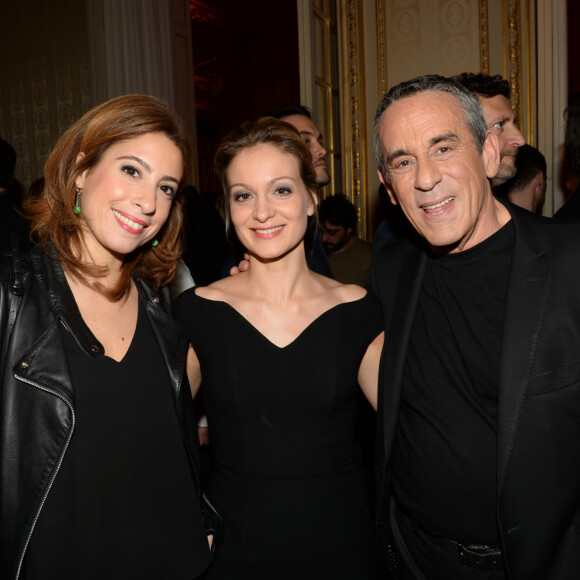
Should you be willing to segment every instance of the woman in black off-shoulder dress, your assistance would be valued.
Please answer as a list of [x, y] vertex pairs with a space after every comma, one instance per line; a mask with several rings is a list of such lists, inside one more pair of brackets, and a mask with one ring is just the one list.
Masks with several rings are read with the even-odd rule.
[[177, 319], [187, 329], [192, 345], [188, 364], [191, 386], [196, 391], [202, 381], [215, 461], [207, 493], [224, 519], [224, 535], [206, 579], [363, 579], [372, 577], [373, 555], [373, 527], [359, 465], [355, 459], [354, 432], [358, 383], [375, 407], [379, 358], [383, 336], [379, 304], [359, 286], [344, 286], [307, 269], [303, 239], [310, 222], [315, 229], [316, 184], [309, 151], [294, 128], [280, 120], [262, 119], [229, 135], [216, 154], [216, 165], [223, 182], [229, 221], [251, 257], [249, 271], [182, 294], [175, 305]]

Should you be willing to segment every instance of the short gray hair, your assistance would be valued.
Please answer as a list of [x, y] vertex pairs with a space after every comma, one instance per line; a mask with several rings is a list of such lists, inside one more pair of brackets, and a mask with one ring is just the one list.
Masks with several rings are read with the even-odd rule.
[[463, 112], [466, 124], [472, 135], [478, 151], [481, 155], [487, 134], [487, 127], [481, 106], [476, 96], [469, 91], [458, 82], [451, 78], [447, 78], [439, 75], [423, 75], [401, 83], [391, 88], [381, 99], [374, 118], [372, 129], [373, 148], [378, 167], [385, 180], [388, 180], [380, 136], [381, 121], [385, 112], [392, 103], [405, 97], [427, 91], [436, 91], [448, 93], [455, 97]]

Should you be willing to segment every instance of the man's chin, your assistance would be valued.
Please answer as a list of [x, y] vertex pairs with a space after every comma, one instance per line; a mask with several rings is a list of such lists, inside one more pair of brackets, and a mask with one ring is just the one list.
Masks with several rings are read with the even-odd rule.
[[320, 171], [316, 171], [316, 181], [318, 188], [323, 187], [329, 184], [330, 182], [330, 177], [328, 173]]
[[492, 179], [491, 183], [494, 188], [504, 183], [510, 179], [515, 176], [517, 170], [515, 166], [509, 165], [500, 164], [498, 172]]

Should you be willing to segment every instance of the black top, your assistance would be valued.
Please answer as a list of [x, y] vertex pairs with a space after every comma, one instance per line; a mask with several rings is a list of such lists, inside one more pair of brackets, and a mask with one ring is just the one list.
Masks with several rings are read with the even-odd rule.
[[24, 578], [48, 580], [83, 579], [191, 579], [203, 570], [194, 559], [194, 547], [206, 542], [195, 490], [177, 419], [165, 363], [158, 347], [144, 308], [140, 302], [137, 327], [130, 347], [122, 361], [117, 362], [107, 356], [95, 357], [87, 355], [63, 327], [62, 333], [75, 388], [75, 426], [69, 446], [34, 530], [25, 564]]
[[337, 305], [319, 316], [291, 343], [284, 347], [278, 347], [265, 337], [242, 315], [227, 303], [200, 298], [193, 287], [179, 297], [175, 305], [176, 319], [184, 325], [200, 361], [213, 452], [217, 461], [237, 470], [271, 476], [327, 473], [352, 466], [355, 462], [354, 435], [358, 368], [368, 345], [382, 331], [382, 319], [377, 301], [368, 294], [362, 299]]
[[295, 580], [299, 578], [325, 580], [371, 579], [374, 544], [372, 522], [359, 465], [355, 458], [355, 423], [358, 367], [369, 343], [383, 328], [379, 303], [370, 296], [329, 309], [308, 325], [296, 339], [285, 347], [278, 347], [262, 334], [240, 313], [226, 303], [200, 298], [193, 289], [181, 294], [175, 304], [176, 317], [187, 330], [200, 362], [214, 461], [207, 492], [224, 519], [224, 538], [207, 573], [206, 580]]
[[499, 371], [503, 315], [514, 237], [512, 221], [486, 240], [467, 251], [430, 258], [427, 265], [412, 329], [407, 356], [399, 420], [393, 457], [393, 488], [400, 507], [431, 534], [468, 543], [499, 544], [496, 514], [496, 450]]

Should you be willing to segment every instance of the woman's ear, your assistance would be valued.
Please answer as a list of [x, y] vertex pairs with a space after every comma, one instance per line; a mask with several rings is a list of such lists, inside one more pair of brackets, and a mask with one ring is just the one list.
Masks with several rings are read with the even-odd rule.
[[316, 193], [317, 192], [311, 191], [310, 192], [312, 200], [312, 204], [309, 208], [309, 210], [312, 209], [313, 213], [317, 213], [316, 212], [318, 205], [318, 197]]
[[[86, 176], [88, 170], [86, 170], [79, 174], [76, 179], [75, 182], [76, 187], [83, 189]], [[76, 163], [78, 166], [78, 164], [85, 156], [84, 152], [79, 152], [76, 158]]]

